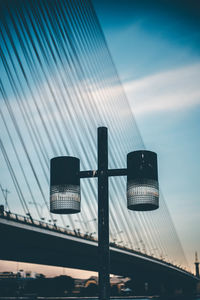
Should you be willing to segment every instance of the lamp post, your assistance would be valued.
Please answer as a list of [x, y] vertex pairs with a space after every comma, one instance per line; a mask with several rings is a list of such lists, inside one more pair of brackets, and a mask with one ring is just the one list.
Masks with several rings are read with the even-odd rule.
[[127, 205], [128, 209], [142, 211], [158, 209], [159, 192], [158, 187], [157, 162], [157, 157], [154, 152], [143, 150], [131, 152], [127, 156], [127, 169], [108, 169], [108, 136], [106, 127], [98, 127], [98, 170], [80, 171], [80, 162], [78, 158], [64, 156], [51, 159], [50, 190], [50, 209], [52, 213], [61, 214], [80, 213], [81, 192], [80, 187], [80, 178], [85, 178], [98, 177], [98, 247], [99, 251], [98, 255], [99, 265], [99, 300], [109, 300], [110, 283], [109, 279], [110, 269], [109, 240], [109, 212], [108, 189], [108, 180], [109, 176], [127, 176]]
[[81, 223], [85, 224], [85, 225], [89, 223], [97, 220], [96, 218], [92, 218], [94, 219], [84, 221], [82, 220], [75, 220], [75, 222]]
[[0, 188], [2, 192], [5, 202], [5, 210], [9, 210], [8, 199], [8, 193], [10, 193], [10, 191], [6, 188], [5, 190], [1, 185], [0, 183]]
[[75, 222], [82, 224], [84, 224], [87, 231], [89, 234], [89, 230], [88, 223], [89, 223], [97, 221], [97, 219], [95, 218], [89, 220], [83, 221], [85, 220], [75, 220]]
[[41, 218], [40, 218], [43, 222], [45, 219], [43, 216], [43, 211], [45, 204], [43, 204], [43, 205], [38, 202], [33, 203], [35, 202], [29, 202], [30, 205], [38, 205], [40, 208], [40, 212]]
[[123, 233], [123, 230], [119, 230], [121, 231], [116, 232], [113, 238], [112, 239], [115, 244], [117, 240], [117, 238], [118, 234], [120, 236], [121, 233]]

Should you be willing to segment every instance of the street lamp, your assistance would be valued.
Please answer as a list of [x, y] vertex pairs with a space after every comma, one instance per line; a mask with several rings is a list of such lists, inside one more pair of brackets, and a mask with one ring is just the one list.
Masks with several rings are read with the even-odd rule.
[[127, 156], [127, 169], [108, 169], [108, 139], [106, 127], [98, 127], [98, 170], [94, 171], [80, 171], [80, 160], [75, 157], [70, 157], [64, 156], [51, 159], [50, 178], [50, 209], [51, 213], [64, 214], [79, 213], [81, 209], [80, 205], [81, 199], [80, 178], [85, 178], [98, 177], [98, 228], [99, 270], [99, 300], [108, 300], [110, 287], [109, 276], [110, 272], [109, 267], [110, 263], [109, 250], [109, 223], [108, 180], [109, 176], [127, 176], [127, 207], [131, 210], [144, 211], [157, 209], [159, 205], [158, 202], [159, 196], [157, 166], [157, 156], [154, 152], [143, 150], [131, 152]]
[[40, 218], [43, 222], [45, 219], [43, 216], [43, 211], [45, 204], [43, 204], [43, 205], [38, 202], [29, 202], [30, 205], [38, 205], [40, 208], [40, 213], [41, 217]]
[[10, 193], [10, 191], [6, 188], [5, 190], [1, 185], [0, 183], [0, 188], [2, 192], [5, 202], [5, 210], [9, 211], [7, 210], [9, 210], [8, 199], [8, 193]]
[[158, 201], [159, 197], [158, 182], [157, 161], [157, 157], [156, 153], [149, 151], [143, 150], [141, 151], [136, 151], [132, 152], [127, 155], [127, 194], [128, 208], [132, 210], [142, 211], [153, 210], [158, 208]]
[[118, 231], [115, 233], [113, 238], [112, 238], [114, 243], [116, 243], [117, 239], [117, 236], [121, 237], [120, 236], [123, 232], [123, 230], [119, 230], [121, 231]]
[[89, 220], [83, 221], [85, 220], [75, 220], [75, 222], [77, 222], [81, 224], [84, 224], [87, 232], [89, 233], [90, 230], [89, 229], [88, 225], [89, 223], [97, 221], [97, 219], [95, 218]]
[[92, 218], [94, 219], [86, 220], [87, 221], [81, 220], [75, 220], [75, 222], [83, 223], [85, 225], [89, 223], [97, 220], [96, 218]]

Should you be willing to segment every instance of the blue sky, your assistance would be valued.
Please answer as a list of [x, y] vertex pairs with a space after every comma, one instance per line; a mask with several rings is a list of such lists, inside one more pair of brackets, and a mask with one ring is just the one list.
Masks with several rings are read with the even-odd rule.
[[[191, 266], [193, 265], [195, 251], [200, 252], [198, 223], [200, 207], [198, 186], [200, 182], [198, 174], [200, 142], [199, 137], [200, 90], [199, 86], [200, 64], [200, 30], [199, 6], [197, 1], [186, 2], [182, 1], [106, 1], [94, 0], [94, 5], [115, 64], [147, 149], [157, 152], [159, 159], [159, 175], [160, 185], [178, 233]], [[94, 153], [94, 139], [96, 142], [96, 127], [102, 124], [102, 120], [109, 123], [109, 133], [118, 143], [123, 146], [120, 155], [124, 157], [119, 163], [118, 167], [124, 167], [126, 153], [133, 150], [132, 145], [137, 148], [141, 143], [131, 121], [130, 109], [126, 102], [117, 100], [124, 96], [117, 80], [110, 77], [110, 67], [103, 60], [103, 73], [105, 78], [99, 77], [97, 83], [90, 78], [90, 62], [94, 60], [97, 52], [100, 61], [104, 59], [104, 53], [93, 51], [92, 47], [88, 55], [81, 51], [77, 43], [78, 52], [86, 70], [85, 82], [78, 77], [75, 81], [77, 87], [72, 90], [69, 78], [76, 78], [65, 60], [61, 64], [57, 56], [58, 66], [54, 61], [46, 44], [46, 51], [41, 50], [36, 38], [34, 37], [41, 59], [39, 63], [30, 44], [26, 44], [28, 52], [25, 62], [24, 49], [13, 33], [19, 54], [31, 88], [26, 83], [14, 53], [11, 56], [17, 69], [14, 80], [18, 84], [22, 82], [23, 89], [19, 86], [22, 104], [27, 104], [29, 108], [26, 120], [31, 120], [31, 125], [42, 135], [41, 144], [47, 153], [48, 159], [61, 153], [65, 153], [77, 156], [81, 155], [82, 168], [93, 168], [96, 162], [94, 154], [88, 161], [84, 157], [80, 141], [87, 141]], [[42, 173], [42, 164], [38, 163], [38, 157], [43, 157], [41, 150], [38, 156], [33, 148], [27, 125], [24, 120], [16, 101], [16, 93], [12, 93], [6, 74], [2, 76], [9, 98], [13, 105], [18, 125], [22, 132], [41, 183], [44, 188], [44, 194], [49, 195], [48, 175]], [[1, 106], [23, 162], [24, 170], [30, 182], [37, 200], [42, 202], [41, 195], [27, 159], [15, 128], [6, 107], [2, 101]], [[10, 158], [16, 167], [17, 177], [22, 184], [26, 198], [30, 197], [25, 182], [9, 140], [5, 128], [0, 133]], [[81, 125], [81, 133], [64, 147], [62, 140], [54, 134], [58, 129], [53, 126], [55, 121], [65, 137], [69, 137], [68, 132], [73, 129], [77, 119]], [[23, 213], [17, 201], [17, 196], [10, 178], [2, 185], [11, 191], [8, 198], [13, 210], [19, 213]], [[66, 90], [62, 83], [65, 77], [68, 84], [68, 97], [73, 99], [73, 105], [77, 108], [74, 112], [71, 105], [67, 111], [62, 100], [66, 99]], [[57, 268], [53, 271], [46, 267], [47, 274], [56, 274], [64, 272], [62, 268]], [[58, 112], [53, 98], [61, 100], [62, 113]], [[10, 263], [10, 268], [26, 268], [23, 264]], [[2, 158], [1, 174], [7, 174], [5, 163]], [[9, 266], [8, 262], [0, 262], [0, 269], [4, 270]], [[49, 125], [50, 140], [43, 127], [45, 123]], [[93, 104], [98, 106], [97, 114], [91, 115]], [[32, 216], [37, 216], [33, 205], [29, 205]], [[130, 143], [126, 144], [123, 129], [130, 138]], [[42, 113], [38, 115], [35, 103], [35, 98]], [[47, 207], [43, 206], [43, 215], [48, 216]], [[45, 68], [45, 73], [41, 72], [41, 61]], [[90, 212], [86, 210], [87, 219], [91, 219]], [[27, 268], [38, 270], [38, 266], [34, 267], [28, 265]], [[110, 107], [116, 108], [117, 114], [113, 113], [114, 109], [110, 112]], [[91, 120], [89, 136], [87, 124]], [[104, 85], [104, 79], [108, 79], [109, 85]], [[8, 48], [13, 51], [7, 37]], [[64, 59], [64, 55], [60, 46], [59, 51]], [[8, 61], [12, 71], [11, 57]], [[99, 71], [91, 64], [98, 75]], [[79, 100], [85, 103], [80, 107]], [[52, 39], [47, 35], [44, 40]], [[56, 141], [52, 147], [51, 140]], [[21, 23], [17, 19], [17, 27]], [[41, 266], [41, 272], [46, 270]], [[26, 36], [22, 34], [24, 41]], [[88, 272], [81, 276], [87, 276]], [[137, 222], [135, 218], [132, 223]]]
[[200, 87], [199, 83], [200, 77], [200, 6], [199, 1], [101, 1], [95, 0], [94, 4], [112, 55], [144, 141], [146, 148], [157, 152], [159, 157], [159, 172], [160, 186], [164, 196], [190, 265], [193, 269], [194, 252], [198, 251], [200, 256], [199, 226], [200, 218], [199, 183], [200, 185], [199, 169], [200, 161], [199, 157], [200, 145], [199, 133], [200, 129]]

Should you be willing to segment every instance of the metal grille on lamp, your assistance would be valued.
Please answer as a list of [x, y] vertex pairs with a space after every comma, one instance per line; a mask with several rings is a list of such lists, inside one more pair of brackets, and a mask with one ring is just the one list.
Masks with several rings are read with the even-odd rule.
[[81, 209], [80, 204], [81, 200], [80, 189], [80, 175], [79, 177], [80, 169], [80, 162], [78, 158], [72, 157], [63, 156], [57, 157], [51, 159], [50, 194], [50, 212], [58, 214], [66, 214], [79, 213]]
[[143, 211], [156, 210], [159, 206], [159, 186], [158, 181], [157, 160], [157, 156], [155, 152], [144, 150], [139, 150], [131, 152], [127, 155], [127, 206], [130, 210]]
[[139, 210], [141, 211], [146, 210], [150, 210], [158, 208], [159, 202], [159, 191], [158, 182], [155, 180], [146, 179], [140, 180], [132, 180], [127, 183], [127, 199], [128, 203], [127, 204], [129, 209], [134, 210]]
[[69, 211], [72, 213], [76, 213], [80, 212], [80, 186], [76, 185], [53, 185], [55, 186], [51, 186], [50, 195], [50, 211], [53, 213], [69, 213]]

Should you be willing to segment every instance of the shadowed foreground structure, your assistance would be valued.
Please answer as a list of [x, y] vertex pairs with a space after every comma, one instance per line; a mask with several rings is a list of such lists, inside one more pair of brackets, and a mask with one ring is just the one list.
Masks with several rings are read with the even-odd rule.
[[[11, 218], [5, 215], [0, 217], [0, 226], [1, 234], [4, 244], [1, 248], [1, 259], [12, 260], [34, 263], [75, 268], [93, 271], [98, 271], [98, 255], [97, 242], [92, 238], [85, 238], [84, 235], [80, 236], [61, 228], [51, 227], [44, 223], [40, 223], [36, 222], [32, 223], [24, 218], [24, 221]], [[122, 247], [111, 245], [110, 249], [111, 271], [112, 274], [119, 275], [132, 278], [130, 285], [136, 294], [141, 294], [145, 292], [144, 287], [146, 282], [148, 294], [172, 293], [177, 290], [181, 290], [185, 293], [194, 293], [198, 281], [196, 277], [185, 271], [161, 260], [156, 259], [150, 256]], [[12, 248], [13, 242], [15, 246], [15, 252]]]

